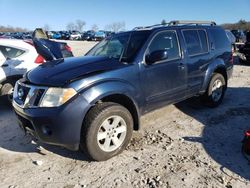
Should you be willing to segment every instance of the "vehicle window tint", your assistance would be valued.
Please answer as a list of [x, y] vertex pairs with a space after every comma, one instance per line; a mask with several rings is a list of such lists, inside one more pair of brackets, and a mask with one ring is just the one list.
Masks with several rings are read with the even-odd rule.
[[204, 53], [208, 52], [208, 48], [207, 37], [206, 32], [203, 30], [184, 30], [183, 33], [185, 40], [187, 48], [188, 54], [191, 55], [195, 55]]
[[131, 61], [135, 56], [145, 42], [149, 35], [149, 32], [147, 31], [141, 31], [137, 33], [132, 33], [130, 37], [130, 38], [127, 48], [126, 52], [124, 53], [124, 57], [122, 57], [128, 61]]
[[231, 45], [229, 40], [224, 30], [222, 29], [211, 29], [211, 34], [214, 40], [214, 43], [215, 49], [221, 49], [229, 47]]
[[15, 58], [21, 55], [26, 51], [15, 48], [3, 46], [0, 46], [0, 49], [2, 53], [5, 57], [6, 58]]
[[187, 50], [189, 55], [193, 55], [200, 54], [202, 52], [202, 48], [200, 42], [200, 41], [197, 30], [184, 30], [183, 33], [187, 47]]
[[198, 30], [199, 35], [202, 49], [202, 53], [204, 53], [208, 52], [208, 48], [207, 37], [206, 32], [203, 30]]
[[156, 36], [151, 43], [149, 47], [149, 53], [151, 53], [155, 51], [162, 50], [166, 50], [168, 54], [168, 59], [173, 59], [178, 58], [180, 57], [178, 41], [177, 39], [176, 32], [174, 31], [165, 31], [167, 32], [162, 32], [156, 35]]

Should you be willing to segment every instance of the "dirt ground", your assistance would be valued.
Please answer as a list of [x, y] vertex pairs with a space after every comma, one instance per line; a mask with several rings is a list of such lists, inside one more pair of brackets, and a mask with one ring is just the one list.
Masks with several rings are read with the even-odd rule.
[[[241, 142], [244, 131], [250, 128], [250, 66], [235, 64], [233, 77], [229, 82], [229, 86], [222, 105], [215, 109], [205, 107], [195, 100], [189, 100], [175, 105], [171, 105], [148, 114], [142, 117], [142, 131], [134, 133], [133, 139], [127, 149], [120, 155], [104, 162], [91, 162], [80, 152], [73, 152], [59, 147], [46, 145], [32, 140], [30, 136], [25, 136], [18, 126], [13, 112], [10, 106], [0, 99], [0, 187], [47, 187], [59, 188], [98, 187], [163, 187], [167, 188], [184, 187], [250, 187], [250, 166], [241, 153]], [[84, 54], [94, 43], [77, 41], [69, 43], [76, 55]]]

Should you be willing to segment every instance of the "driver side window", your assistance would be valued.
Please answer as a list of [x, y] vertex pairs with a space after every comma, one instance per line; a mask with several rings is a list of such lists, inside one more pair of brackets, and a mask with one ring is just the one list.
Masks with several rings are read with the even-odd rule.
[[149, 46], [148, 51], [149, 49], [149, 54], [150, 54], [155, 51], [162, 50], [166, 50], [168, 55], [168, 60], [179, 59], [180, 57], [180, 51], [178, 43], [177, 35], [175, 31], [164, 31], [157, 34], [156, 35], [153, 39]]

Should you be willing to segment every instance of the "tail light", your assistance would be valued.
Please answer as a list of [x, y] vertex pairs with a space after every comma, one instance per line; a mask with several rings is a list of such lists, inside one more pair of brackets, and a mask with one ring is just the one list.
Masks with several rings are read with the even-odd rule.
[[71, 52], [72, 52], [72, 51], [71, 47], [66, 44], [64, 47], [66, 51]]
[[35, 63], [40, 64], [45, 62], [45, 59], [40, 55], [39, 54], [35, 60]]

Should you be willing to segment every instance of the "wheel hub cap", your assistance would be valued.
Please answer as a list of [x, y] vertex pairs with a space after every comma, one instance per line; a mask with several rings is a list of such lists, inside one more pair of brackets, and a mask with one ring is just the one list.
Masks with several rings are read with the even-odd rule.
[[97, 136], [97, 141], [99, 148], [106, 152], [111, 152], [115, 150], [120, 147], [123, 143], [125, 139], [127, 130], [127, 126], [125, 121], [122, 117], [118, 116], [112, 116], [103, 121], [98, 131]]
[[212, 96], [213, 100], [217, 102], [218, 101], [219, 101], [222, 95], [223, 88], [223, 84], [222, 84], [221, 80], [218, 79], [214, 81], [212, 88]]

